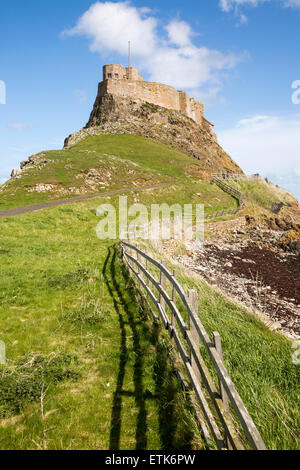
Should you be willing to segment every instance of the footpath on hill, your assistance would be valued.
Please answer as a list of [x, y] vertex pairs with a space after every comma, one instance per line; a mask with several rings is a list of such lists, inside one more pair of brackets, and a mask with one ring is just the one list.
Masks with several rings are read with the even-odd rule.
[[49, 201], [27, 206], [19, 207], [11, 209], [5, 210], [0, 210], [0, 218], [14, 216], [37, 211], [52, 207], [79, 202], [85, 200], [103, 196], [107, 196], [125, 193], [135, 191], [143, 191], [166, 187], [180, 184], [180, 182], [176, 182], [164, 183], [152, 186], [142, 187], [136, 188], [138, 187], [124, 189], [105, 192], [97, 193], [69, 198], [52, 201]]

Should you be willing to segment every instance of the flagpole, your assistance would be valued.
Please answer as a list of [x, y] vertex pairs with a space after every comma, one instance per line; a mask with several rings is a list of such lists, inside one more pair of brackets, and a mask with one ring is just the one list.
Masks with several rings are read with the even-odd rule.
[[129, 69], [131, 65], [130, 61], [131, 63], [131, 41], [129, 41], [128, 44], [128, 67]]

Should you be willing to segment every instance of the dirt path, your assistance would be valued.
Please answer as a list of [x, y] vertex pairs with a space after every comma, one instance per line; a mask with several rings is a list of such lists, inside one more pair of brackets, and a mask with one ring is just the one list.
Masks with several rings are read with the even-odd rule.
[[103, 196], [107, 196], [131, 192], [151, 190], [181, 184], [181, 182], [172, 182], [168, 183], [164, 183], [152, 186], [138, 188], [138, 187], [127, 189], [116, 190], [102, 193], [98, 193], [87, 195], [80, 196], [52, 201], [44, 202], [32, 205], [14, 208], [6, 210], [0, 210], [0, 218], [14, 216], [37, 211], [45, 209], [52, 207], [79, 202], [90, 199]]

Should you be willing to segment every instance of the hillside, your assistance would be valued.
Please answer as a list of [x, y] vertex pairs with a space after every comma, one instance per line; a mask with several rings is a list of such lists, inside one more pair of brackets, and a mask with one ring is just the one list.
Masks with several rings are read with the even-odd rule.
[[[207, 332], [219, 331], [222, 339], [225, 366], [269, 449], [299, 449], [299, 366], [292, 362], [292, 340], [299, 338], [299, 307], [300, 206], [293, 196], [261, 178], [247, 179], [241, 170], [218, 144], [209, 122], [204, 119], [202, 127], [185, 115], [159, 106], [108, 95], [96, 103], [87, 126], [66, 139], [64, 150], [44, 151], [24, 161], [11, 179], [0, 187], [0, 339], [6, 343], [7, 361], [0, 369], [0, 449], [168, 449], [207, 449], [194, 416], [189, 393], [183, 390], [169, 356], [173, 347], [163, 329], [154, 322], [147, 297], [132, 280], [123, 262], [119, 241], [97, 239], [97, 208], [104, 203], [118, 205], [118, 195], [114, 191], [126, 191], [128, 204], [143, 203], [149, 210], [152, 203], [182, 204], [203, 203], [210, 220], [205, 226], [205, 244], [200, 248], [187, 241], [140, 242], [157, 260], [163, 260], [171, 271], [176, 268], [183, 289], [197, 289], [199, 297], [199, 314]], [[243, 205], [211, 180], [213, 172], [225, 178], [235, 174], [227, 183], [242, 193]], [[65, 203], [60, 207], [38, 207], [42, 211], [9, 217], [5, 210], [50, 202]]]
[[244, 174], [240, 168], [222, 148], [217, 142], [217, 138], [212, 129], [211, 123], [204, 119], [201, 126], [192, 119], [176, 111], [139, 100], [135, 101], [125, 96], [116, 96], [112, 94], [108, 94], [103, 97], [97, 98], [89, 120], [85, 128], [69, 136], [65, 141], [65, 148], [69, 148], [88, 135], [111, 134], [132, 134], [154, 139], [172, 147], [198, 160], [198, 165], [202, 172], [202, 177], [208, 179], [211, 173], [226, 172]]
[[115, 190], [156, 185], [162, 183], [169, 183], [176, 182], [180, 183], [180, 191], [185, 194], [185, 202], [197, 202], [207, 204], [207, 211], [235, 207], [237, 203], [216, 186], [212, 186], [207, 180], [202, 178], [202, 168], [200, 164], [184, 153], [154, 140], [134, 135], [126, 135], [101, 135], [87, 137], [68, 149], [62, 150], [43, 152], [31, 157], [21, 164], [22, 169], [21, 173], [0, 187], [0, 210], [46, 201]]
[[[167, 357], [168, 345], [162, 331], [158, 332], [153, 324], [145, 298], [139, 294], [123, 269], [115, 241], [100, 241], [96, 235], [97, 218], [94, 213], [99, 204], [107, 202], [117, 204], [117, 196], [93, 200], [22, 216], [1, 219], [0, 257], [1, 335], [7, 345], [7, 365], [1, 368], [0, 407], [1, 449], [8, 449], [192, 449], [203, 448], [203, 442], [190, 411], [187, 399], [174, 375]], [[201, 279], [193, 277], [189, 272], [180, 271], [179, 279], [185, 288], [196, 288], [199, 292], [201, 319], [209, 332], [219, 330], [223, 341], [225, 362], [242, 397], [269, 448], [278, 449], [300, 448], [297, 432], [299, 425], [299, 368], [291, 362], [291, 345], [285, 338], [271, 331], [259, 320]], [[159, 204], [165, 200], [165, 190], [129, 195], [129, 203], [137, 201], [150, 205], [154, 198]], [[168, 254], [166, 260], [171, 270], [174, 266]], [[164, 256], [154, 249], [153, 254], [157, 259]], [[171, 196], [180, 200], [178, 193]]]

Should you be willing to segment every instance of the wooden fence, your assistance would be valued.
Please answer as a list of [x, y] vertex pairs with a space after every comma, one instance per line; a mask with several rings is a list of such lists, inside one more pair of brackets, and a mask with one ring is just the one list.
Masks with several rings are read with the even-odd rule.
[[[225, 182], [225, 178], [221, 176], [213, 174], [211, 178], [211, 182], [213, 182], [219, 186], [222, 190], [236, 199], [237, 199], [238, 203], [239, 204], [237, 209], [233, 210], [226, 210], [220, 211], [221, 216], [222, 215], [226, 215], [235, 214], [239, 212], [244, 206], [243, 198], [243, 194], [239, 191], [233, 188]], [[207, 217], [210, 214], [207, 214], [206, 219], [207, 218], [212, 218], [216, 217], [216, 213], [212, 213], [211, 217]]]
[[214, 173], [216, 174], [211, 174], [212, 178], [216, 178], [226, 180], [247, 180], [251, 178], [253, 177], [251, 176], [250, 178], [248, 175], [242, 174], [238, 174], [230, 173], [232, 174], [220, 173]]
[[[256, 450], [265, 450], [266, 448], [261, 436], [236, 389], [223, 363], [221, 340], [219, 333], [214, 333], [212, 341], [208, 335], [198, 316], [198, 299], [196, 290], [189, 290], [187, 296], [176, 278], [176, 272], [170, 273], [164, 263], [160, 263], [132, 244], [122, 241], [122, 247], [124, 259], [156, 307], [158, 314], [156, 318], [161, 320], [169, 334], [183, 364], [202, 411], [202, 418], [200, 423], [204, 436], [208, 442], [214, 441], [218, 450], [228, 449], [241, 450], [249, 447]], [[200, 344], [205, 348], [207, 355], [213, 366], [219, 383], [216, 385], [200, 352]], [[179, 301], [185, 310], [189, 323], [185, 323], [177, 305]], [[155, 277], [153, 271], [159, 274], [159, 281]], [[240, 423], [240, 431], [238, 431], [236, 422]]]

